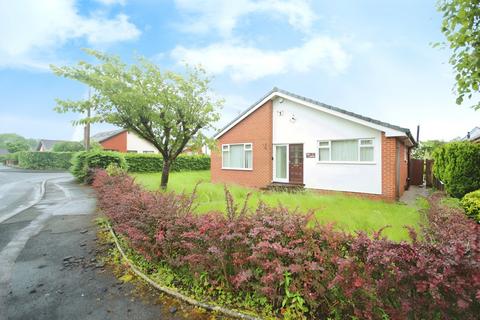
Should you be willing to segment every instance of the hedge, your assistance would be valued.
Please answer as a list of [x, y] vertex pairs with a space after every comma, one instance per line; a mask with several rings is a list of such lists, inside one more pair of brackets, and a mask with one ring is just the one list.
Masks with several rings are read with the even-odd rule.
[[0, 157], [0, 162], [4, 162], [8, 160], [11, 160], [15, 162], [18, 162], [18, 153], [9, 153], [5, 154], [1, 154]]
[[453, 197], [460, 198], [470, 192], [480, 189], [480, 144], [468, 142], [453, 142], [445, 145], [435, 150], [433, 154], [434, 162], [434, 175], [444, 183], [446, 191]]
[[[128, 170], [131, 172], [161, 172], [163, 165], [163, 157], [158, 154], [142, 154], [128, 153], [124, 155], [128, 165]], [[172, 165], [171, 171], [185, 171], [208, 170], [210, 169], [210, 157], [205, 155], [179, 155]]]
[[460, 202], [465, 211], [466, 215], [474, 219], [478, 222], [480, 222], [480, 190], [476, 190], [465, 195]]
[[380, 229], [372, 237], [363, 232], [352, 234], [339, 231], [331, 225], [311, 223], [311, 214], [260, 204], [255, 211], [250, 211], [244, 206], [234, 203], [232, 195], [226, 190], [226, 212], [211, 212], [201, 215], [194, 213], [195, 195], [177, 195], [173, 193], [148, 192], [127, 175], [110, 176], [104, 171], [98, 171], [93, 184], [98, 194], [98, 205], [111, 222], [114, 229], [134, 252], [135, 261], [150, 274], [170, 285], [200, 299], [209, 299], [234, 308], [244, 308], [262, 313], [268, 318], [276, 316], [286, 319], [429, 319], [477, 319], [480, 312], [480, 278], [478, 274], [480, 262], [479, 225], [465, 216], [461, 210], [442, 206], [440, 192], [430, 196], [425, 226], [419, 235], [410, 227], [411, 241], [396, 243], [381, 236]]
[[43, 152], [23, 151], [18, 153], [18, 167], [26, 169], [68, 169], [71, 165], [72, 152]]
[[80, 181], [89, 182], [90, 175], [91, 169], [106, 169], [111, 163], [123, 169], [127, 169], [128, 167], [125, 159], [124, 154], [117, 152], [109, 151], [95, 150], [93, 151], [85, 151], [77, 152], [72, 159], [71, 163], [72, 163], [71, 171], [74, 176]]

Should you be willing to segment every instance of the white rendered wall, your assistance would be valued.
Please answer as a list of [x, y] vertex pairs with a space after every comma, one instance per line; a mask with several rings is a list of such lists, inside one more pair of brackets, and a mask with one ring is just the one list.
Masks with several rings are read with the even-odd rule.
[[154, 153], [158, 153], [158, 150], [150, 143], [141, 138], [134, 133], [127, 132], [127, 151], [137, 151], [137, 153], [144, 153], [144, 151], [153, 151]]
[[[364, 126], [314, 109], [285, 99], [276, 98], [273, 102], [273, 144], [292, 143], [304, 143], [304, 183], [307, 188], [378, 194], [382, 193], [381, 168], [381, 131]], [[323, 163], [318, 161], [318, 140], [357, 139], [362, 138], [374, 138], [374, 163]], [[315, 158], [306, 158], [306, 153], [315, 153]], [[278, 111], [282, 111], [284, 115], [279, 115]], [[293, 115], [296, 121], [291, 120]]]

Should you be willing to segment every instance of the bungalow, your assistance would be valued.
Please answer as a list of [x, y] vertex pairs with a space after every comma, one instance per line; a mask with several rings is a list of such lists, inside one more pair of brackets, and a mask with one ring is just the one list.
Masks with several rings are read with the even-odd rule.
[[70, 141], [62, 140], [54, 140], [44, 139], [40, 139], [35, 150], [41, 152], [52, 151], [53, 147], [55, 144], [64, 142], [68, 142]]
[[97, 133], [91, 137], [91, 140], [97, 142], [106, 150], [134, 153], [158, 153], [158, 150], [149, 142], [140, 137], [134, 133], [130, 132], [125, 129], [120, 129], [116, 130]]
[[[91, 137], [91, 140], [100, 143], [103, 149], [113, 151], [132, 153], [160, 153], [151, 143], [140, 137], [136, 134], [128, 131], [125, 128], [111, 131], [97, 133]], [[209, 150], [206, 146], [199, 148], [188, 145], [184, 148], [182, 153], [187, 155], [202, 154], [208, 154]]]
[[408, 170], [410, 159], [410, 150], [416, 143], [409, 130], [334, 107], [276, 88], [275, 88], [223, 128], [214, 136], [218, 147], [211, 157], [211, 173], [213, 182], [234, 183], [251, 187], [262, 188], [274, 185], [293, 185], [313, 189], [361, 194], [374, 198], [393, 200], [398, 199], [408, 187]]

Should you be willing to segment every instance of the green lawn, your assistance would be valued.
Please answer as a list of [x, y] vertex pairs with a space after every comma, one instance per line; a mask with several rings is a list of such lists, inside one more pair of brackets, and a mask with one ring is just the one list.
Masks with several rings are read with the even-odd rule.
[[[253, 192], [249, 202], [249, 208], [255, 208], [260, 200], [272, 206], [280, 204], [292, 209], [298, 208], [305, 212], [311, 209], [315, 210], [315, 217], [321, 222], [335, 222], [338, 228], [351, 232], [357, 230], [374, 231], [386, 225], [391, 225], [383, 233], [393, 240], [407, 239], [407, 231], [402, 227], [408, 224], [417, 228], [421, 219], [417, 209], [401, 204], [376, 201], [338, 194], [332, 195], [322, 195], [309, 190], [301, 193], [265, 192], [229, 184], [229, 189], [237, 201], [243, 201], [248, 193]], [[210, 182], [210, 171], [194, 171], [192, 172], [175, 172], [170, 175], [168, 190], [170, 191], [191, 193], [196, 183], [202, 181], [197, 190], [198, 212], [202, 213], [214, 210], [225, 211], [225, 202], [223, 184], [214, 184]], [[150, 190], [159, 190], [161, 173], [149, 173], [147, 174], [133, 174], [137, 182], [143, 185]]]

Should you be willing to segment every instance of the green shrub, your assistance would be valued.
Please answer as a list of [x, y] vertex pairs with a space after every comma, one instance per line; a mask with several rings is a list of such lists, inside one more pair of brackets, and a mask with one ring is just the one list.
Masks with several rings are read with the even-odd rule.
[[128, 167], [130, 172], [158, 172], [162, 171], [163, 161], [163, 157], [158, 154], [144, 154], [128, 153], [124, 155], [128, 165]]
[[53, 145], [52, 150], [52, 151], [57, 152], [75, 152], [84, 150], [84, 147], [82, 143], [75, 141], [62, 141], [64, 142], [59, 142]]
[[480, 190], [476, 190], [465, 195], [460, 202], [465, 211], [466, 215], [474, 219], [478, 222], [480, 222]]
[[[163, 157], [158, 154], [142, 154], [128, 153], [124, 155], [130, 172], [161, 172], [163, 165]], [[179, 155], [172, 165], [171, 171], [187, 171], [206, 170], [210, 169], [210, 157], [205, 155]]]
[[453, 197], [460, 198], [469, 192], [480, 189], [480, 144], [468, 142], [453, 142], [445, 145], [435, 150], [433, 155], [434, 161], [434, 175], [444, 183], [447, 192]]
[[0, 157], [0, 162], [4, 162], [8, 160], [11, 160], [15, 162], [18, 162], [18, 153], [9, 153], [5, 154], [1, 154]]
[[26, 169], [68, 169], [71, 165], [71, 159], [74, 153], [68, 152], [41, 152], [23, 151], [18, 153], [18, 167]]
[[111, 164], [115, 165], [119, 168], [125, 170], [129, 167], [128, 166], [125, 159], [124, 154], [117, 152], [109, 151], [93, 150], [91, 151], [83, 151], [76, 153], [72, 160], [72, 166], [71, 171], [74, 176], [80, 181], [84, 181], [88, 182], [90, 173], [93, 169], [105, 169]]

